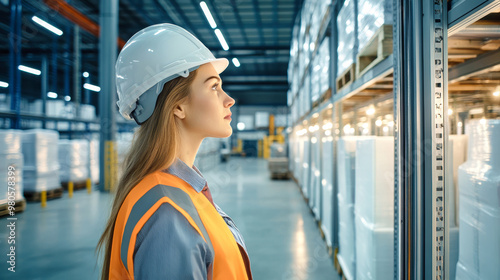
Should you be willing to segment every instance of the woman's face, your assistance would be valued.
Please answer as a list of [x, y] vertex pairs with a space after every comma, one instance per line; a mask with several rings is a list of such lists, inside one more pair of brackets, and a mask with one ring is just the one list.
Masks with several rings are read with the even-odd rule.
[[208, 137], [224, 138], [229, 137], [232, 133], [232, 129], [230, 124], [231, 120], [230, 113], [231, 115], [230, 107], [234, 105], [235, 101], [222, 90], [222, 82], [217, 72], [214, 68], [211, 63], [206, 63], [198, 68], [195, 79], [191, 85], [190, 99], [183, 104], [179, 108], [175, 110], [175, 113], [182, 121], [184, 129], [193, 134], [203, 138]]

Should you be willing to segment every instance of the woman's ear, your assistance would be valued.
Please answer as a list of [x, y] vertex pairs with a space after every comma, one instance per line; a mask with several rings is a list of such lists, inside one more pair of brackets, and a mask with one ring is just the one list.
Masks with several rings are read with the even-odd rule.
[[174, 109], [174, 115], [178, 117], [178, 118], [182, 120], [183, 119], [186, 117], [186, 108], [184, 104], [179, 104], [181, 105], [177, 105]]

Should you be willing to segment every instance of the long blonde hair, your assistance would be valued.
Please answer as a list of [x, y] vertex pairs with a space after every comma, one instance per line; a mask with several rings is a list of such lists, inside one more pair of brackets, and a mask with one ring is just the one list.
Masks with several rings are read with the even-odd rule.
[[191, 72], [187, 78], [179, 77], [165, 84], [164, 88], [158, 97], [155, 109], [151, 117], [139, 127], [138, 131], [135, 132], [134, 139], [122, 165], [122, 174], [117, 184], [115, 197], [112, 205], [111, 212], [104, 231], [97, 245], [96, 250], [98, 256], [104, 248], [104, 256], [101, 277], [102, 280], [108, 280], [109, 275], [111, 251], [115, 223], [120, 207], [128, 194], [145, 176], [159, 170], [167, 168], [174, 162], [178, 148], [178, 126], [173, 111], [177, 106], [190, 98], [190, 87], [196, 75], [196, 70]]

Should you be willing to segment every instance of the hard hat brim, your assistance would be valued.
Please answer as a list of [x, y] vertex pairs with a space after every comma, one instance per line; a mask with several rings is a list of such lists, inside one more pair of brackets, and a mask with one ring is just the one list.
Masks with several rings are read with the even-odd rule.
[[213, 66], [215, 70], [216, 70], [218, 74], [222, 73], [228, 66], [229, 64], [229, 60], [225, 58], [218, 58], [210, 62]]

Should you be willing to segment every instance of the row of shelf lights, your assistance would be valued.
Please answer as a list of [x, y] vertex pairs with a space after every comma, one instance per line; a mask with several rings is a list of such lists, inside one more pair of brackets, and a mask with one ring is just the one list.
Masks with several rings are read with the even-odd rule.
[[[215, 29], [214, 32], [220, 43], [222, 47], [225, 51], [229, 50], [229, 47], [221, 31], [217, 27], [217, 25], [207, 5], [204, 1], [200, 1], [200, 6], [212, 29]], [[237, 58], [233, 58], [232, 61], [235, 67], [240, 67], [241, 64]]]

